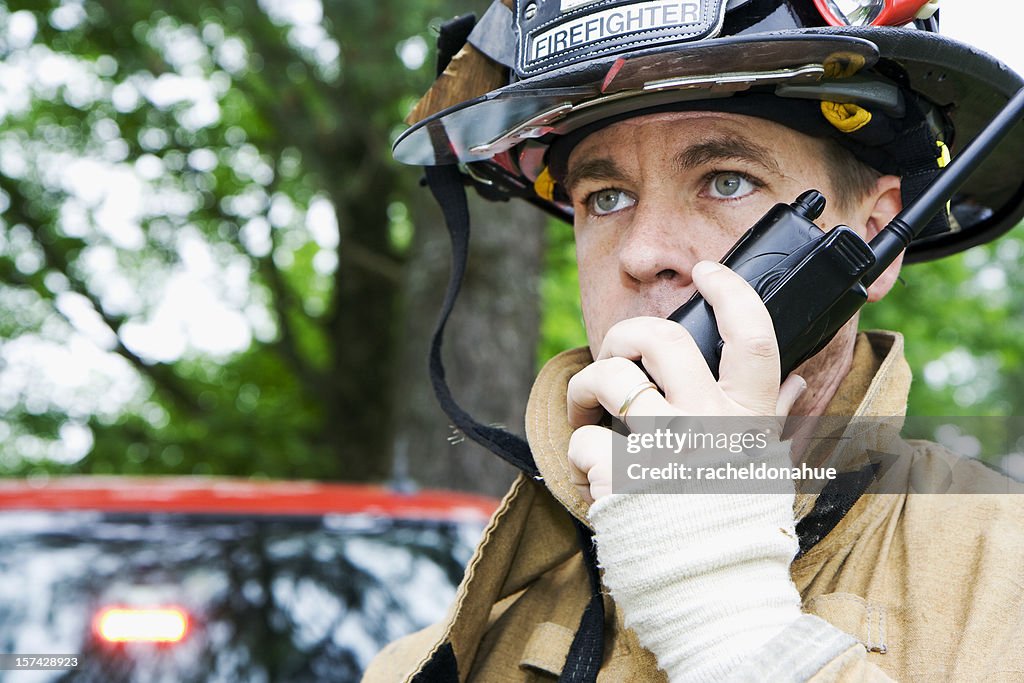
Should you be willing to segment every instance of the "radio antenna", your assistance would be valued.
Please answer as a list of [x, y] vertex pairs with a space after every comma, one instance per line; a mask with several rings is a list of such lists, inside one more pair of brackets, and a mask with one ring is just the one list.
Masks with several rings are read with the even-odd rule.
[[1024, 88], [1022, 88], [992, 120], [938, 175], [917, 198], [913, 201], [870, 241], [869, 246], [876, 256], [875, 264], [862, 276], [861, 283], [867, 288], [898, 256], [923, 229], [937, 212], [942, 209], [955, 193], [991, 152], [1024, 116]]

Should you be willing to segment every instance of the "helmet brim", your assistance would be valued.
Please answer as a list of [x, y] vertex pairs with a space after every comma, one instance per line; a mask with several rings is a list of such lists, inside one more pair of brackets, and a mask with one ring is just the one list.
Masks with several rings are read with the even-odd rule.
[[[620, 113], [632, 97], [638, 109], [661, 99], [713, 99], [753, 85], [820, 79], [821, 73], [810, 67], [854, 63], [864, 72], [875, 68], [938, 107], [957, 131], [950, 147], [954, 154], [979, 133], [1024, 83], [1021, 77], [990, 55], [938, 34], [910, 29], [833, 27], [811, 28], [704, 40], [699, 43], [665, 46], [630, 53], [627, 58], [594, 59], [511, 84], [427, 118], [403, 133], [395, 143], [394, 156], [405, 163], [424, 165], [484, 162], [526, 140], [556, 132], [570, 120], [575, 122], [598, 119], [605, 110]], [[1024, 214], [1024, 174], [1010, 172], [1024, 156], [1024, 125], [1019, 124], [963, 186], [953, 201], [953, 230], [918, 239], [908, 249], [906, 262], [931, 260], [990, 240], [1013, 227]], [[685, 79], [680, 87], [644, 91], [644, 86], [669, 79]]]
[[[586, 107], [596, 109], [600, 99], [641, 93], [644, 84], [676, 76], [706, 77], [706, 84], [674, 92], [672, 97], [706, 99], [716, 91], [715, 81], [723, 74], [764, 74], [810, 64], [821, 64], [855, 55], [870, 65], [878, 60], [877, 48], [869, 41], [842, 35], [809, 35], [801, 30], [770, 35], [740, 36], [705, 40], [698, 44], [664, 46], [631, 53], [627, 59], [609, 57], [572, 65], [511, 84], [437, 113], [412, 126], [397, 139], [393, 149], [396, 160], [413, 165], [438, 165], [484, 161], [494, 156], [492, 151], [478, 151], [510, 132], [530, 124], [544, 126]], [[616, 72], [611, 84], [606, 82], [613, 67]], [[720, 87], [717, 91], [723, 96], [731, 93]]]

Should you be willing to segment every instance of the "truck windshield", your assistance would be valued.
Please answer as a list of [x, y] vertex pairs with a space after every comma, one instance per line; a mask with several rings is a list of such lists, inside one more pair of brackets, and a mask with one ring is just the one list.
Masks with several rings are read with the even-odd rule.
[[[8, 653], [80, 654], [79, 668], [70, 671], [0, 672], [0, 680], [21, 681], [288, 681], [356, 681], [371, 658], [387, 642], [442, 618], [481, 530], [481, 523], [398, 520], [363, 515], [291, 517], [21, 511], [0, 513], [0, 640]], [[108, 607], [139, 608], [178, 607], [188, 616], [188, 630], [179, 642], [111, 642], [95, 629], [94, 618]]]

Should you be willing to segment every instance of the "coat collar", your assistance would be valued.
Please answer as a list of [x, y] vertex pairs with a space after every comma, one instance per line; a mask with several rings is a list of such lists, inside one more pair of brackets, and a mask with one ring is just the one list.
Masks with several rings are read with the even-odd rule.
[[[578, 348], [556, 355], [542, 369], [532, 389], [526, 412], [526, 426], [527, 436], [543, 481], [553, 496], [576, 518], [589, 525], [587, 514], [589, 507], [571, 483], [567, 454], [572, 429], [567, 422], [567, 387], [569, 379], [592, 361], [588, 348]], [[883, 436], [873, 438], [894, 438], [903, 424], [911, 379], [911, 371], [903, 356], [903, 335], [890, 332], [869, 332], [858, 335], [851, 369], [838, 388], [826, 412], [828, 416], [842, 418], [882, 417], [895, 419], [889, 422], [895, 430], [886, 430]], [[803, 518], [812, 508], [817, 495], [812, 492], [801, 492], [797, 497], [795, 508], [797, 519]]]

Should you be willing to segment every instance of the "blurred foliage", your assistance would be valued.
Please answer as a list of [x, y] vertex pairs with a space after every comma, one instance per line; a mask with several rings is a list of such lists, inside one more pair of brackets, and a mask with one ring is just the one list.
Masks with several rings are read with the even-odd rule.
[[559, 352], [587, 344], [580, 302], [574, 240], [572, 227], [564, 222], [552, 218], [548, 224], [545, 260], [545, 275], [541, 283], [542, 314], [540, 348], [538, 354], [539, 367]]
[[903, 269], [901, 281], [883, 301], [865, 308], [860, 328], [901, 330], [906, 340], [906, 355], [914, 375], [907, 414], [915, 416], [1007, 417], [1012, 419], [915, 420], [913, 437], [936, 440], [962, 454], [975, 455], [1018, 476], [1024, 476], [1017, 454], [1024, 452], [1024, 434], [1019, 416], [1024, 415], [1024, 275], [1019, 265], [1024, 252], [1024, 226], [1019, 226], [997, 241], [933, 263], [911, 265]]
[[[387, 476], [387, 445], [390, 395], [365, 387], [388, 387], [397, 342], [393, 319], [411, 229], [402, 201], [419, 174], [391, 162], [390, 145], [404, 115], [434, 76], [428, 57], [440, 20], [468, 3], [316, 0], [248, 0], [152, 3], [133, 0], [20, 0], [0, 4], [0, 378], [0, 471], [170, 472], [366, 479]], [[177, 307], [201, 312], [186, 330], [167, 326], [168, 297], [173, 293]]]
[[1024, 329], [1024, 275], [1019, 266], [1024, 250], [1024, 228], [1020, 226], [995, 242], [939, 261], [903, 267], [901, 280], [884, 301], [866, 307], [861, 320], [862, 329], [878, 328], [900, 330], [906, 338], [907, 357], [914, 373], [909, 412], [916, 415], [966, 415], [1015, 416], [1024, 414]]
[[[440, 17], [488, 4], [447, 1], [237, 0], [153, 5], [139, 0], [19, 0], [0, 4], [0, 451], [0, 474], [44, 471], [231, 474], [365, 479], [386, 477], [391, 375], [399, 336], [395, 313], [413, 229], [406, 200], [419, 175], [390, 161], [390, 145], [402, 117], [433, 76], [428, 55]], [[995, 243], [937, 263], [911, 266], [887, 301], [864, 310], [862, 326], [902, 330], [915, 377], [910, 412], [917, 414], [1021, 415], [1024, 410], [1023, 276], [1017, 267], [1024, 245], [1020, 230]], [[540, 359], [584, 343], [571, 230], [554, 222], [549, 228]], [[187, 329], [167, 328], [168, 292], [176, 292], [177, 306], [205, 312]]]

